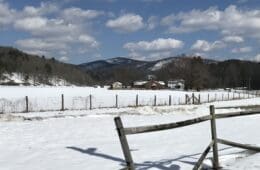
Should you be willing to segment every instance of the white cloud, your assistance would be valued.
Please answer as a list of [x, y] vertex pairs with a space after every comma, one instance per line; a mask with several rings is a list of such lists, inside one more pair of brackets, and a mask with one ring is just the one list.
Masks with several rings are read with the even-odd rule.
[[247, 47], [236, 48], [232, 49], [232, 51], [230, 52], [235, 53], [245, 53], [253, 51], [252, 50], [252, 48], [247, 46]]
[[7, 25], [12, 23], [15, 18], [15, 15], [16, 11], [12, 9], [9, 8], [8, 4], [0, 2], [0, 29], [5, 26], [7, 26]]
[[260, 62], [260, 54], [258, 54], [254, 57], [254, 61]]
[[239, 36], [227, 36], [223, 38], [223, 41], [228, 42], [235, 43], [239, 43], [244, 42], [244, 41], [243, 37]]
[[158, 25], [159, 20], [157, 16], [152, 16], [148, 18], [147, 24], [147, 28], [148, 30], [152, 30], [156, 28]]
[[62, 43], [58, 43], [45, 40], [41, 39], [37, 39], [31, 38], [32, 39], [28, 39], [20, 40], [16, 41], [16, 44], [20, 47], [25, 48], [23, 49], [36, 50], [53, 50], [62, 49], [66, 49], [67, 47], [66, 45]]
[[75, 56], [96, 53], [100, 43], [91, 34], [93, 31], [92, 26], [94, 18], [104, 14], [105, 12], [88, 9], [84, 9], [74, 7], [62, 9], [58, 3], [47, 2], [43, 2], [38, 6], [26, 6], [20, 10], [10, 9], [8, 3], [0, 0], [0, 29], [6, 26], [9, 28], [28, 33], [31, 37], [24, 39], [18, 39], [15, 43], [18, 48], [28, 53], [55, 57], [58, 59], [65, 56], [71, 55]]
[[211, 51], [217, 49], [224, 48], [226, 45], [221, 41], [215, 41], [211, 43], [205, 40], [198, 40], [192, 45], [191, 49], [193, 50], [206, 52]]
[[134, 32], [143, 28], [144, 26], [143, 19], [140, 15], [132, 14], [125, 14], [115, 19], [108, 20], [106, 24], [107, 27], [114, 29], [120, 32]]
[[33, 35], [44, 37], [49, 36], [56, 36], [72, 35], [76, 34], [80, 32], [80, 25], [77, 25], [65, 22], [63, 19], [49, 19], [42, 17], [29, 17], [21, 19], [20, 19], [15, 22], [15, 28], [30, 32]]
[[58, 59], [63, 62], [68, 62], [69, 61], [69, 57], [67, 56], [63, 56]]
[[184, 43], [182, 41], [171, 38], [166, 39], [160, 38], [152, 41], [147, 41], [131, 42], [124, 44], [124, 48], [129, 50], [132, 51], [156, 51], [165, 50], [178, 49], [183, 47], [184, 45]]
[[[188, 12], [182, 12], [176, 15], [172, 14], [167, 17], [171, 19], [168, 21], [165, 19], [160, 22], [168, 24], [168, 33], [177, 33], [192, 32], [202, 30], [211, 30], [220, 31], [224, 34], [233, 35], [241, 35], [260, 39], [260, 10], [238, 9], [236, 6], [232, 5], [223, 10], [219, 10], [218, 8], [212, 7], [204, 11], [200, 10], [192, 10]], [[176, 22], [169, 22], [174, 21]]]
[[40, 6], [39, 7], [29, 6], [25, 6], [22, 12], [22, 15], [29, 16], [38, 16], [45, 15], [57, 12], [59, 11], [59, 7], [56, 4], [48, 2], [47, 3], [45, 2], [41, 2]]
[[99, 45], [99, 43], [95, 40], [96, 39], [91, 36], [84, 34], [86, 35], [80, 35], [79, 37], [79, 41], [87, 45], [92, 48], [97, 48]]
[[84, 10], [80, 8], [72, 7], [70, 8], [65, 9], [62, 13], [63, 18], [69, 21], [74, 21], [80, 19], [93, 19], [98, 17], [104, 14], [104, 12], [103, 11], [91, 10]]
[[39, 17], [30, 17], [32, 18], [27, 17], [29, 18], [24, 18], [16, 21], [15, 23], [15, 27], [19, 29], [27, 30], [31, 31], [39, 29], [41, 29], [41, 28], [46, 26], [47, 25], [47, 21], [49, 21], [45, 18]]
[[173, 14], [166, 16], [161, 19], [161, 25], [168, 26], [169, 26], [173, 25], [176, 20], [176, 16]]

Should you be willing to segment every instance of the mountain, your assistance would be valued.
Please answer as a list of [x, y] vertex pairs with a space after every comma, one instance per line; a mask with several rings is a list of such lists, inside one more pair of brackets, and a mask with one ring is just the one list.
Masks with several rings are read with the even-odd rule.
[[55, 58], [48, 59], [43, 56], [40, 57], [36, 55], [31, 55], [23, 52], [17, 49], [10, 47], [0, 47], [0, 84], [13, 85], [21, 84], [28, 85], [38, 85], [42, 84], [51, 85], [69, 85], [73, 84], [78, 85], [87, 85], [93, 82], [92, 78], [86, 73], [78, 68], [77, 66], [69, 64], [63, 63], [54, 59]]
[[260, 89], [260, 64], [252, 61], [243, 61], [234, 59], [232, 60], [219, 61], [207, 59], [199, 57], [180, 55], [182, 56], [171, 57], [153, 61], [142, 61], [119, 57], [106, 60], [101, 60], [79, 65], [78, 67], [87, 72], [100, 84], [108, 84], [115, 81], [119, 81], [126, 85], [131, 85], [135, 80], [146, 80], [148, 75], [154, 75], [159, 80], [166, 81], [174, 79], [184, 79], [186, 88], [191, 89], [220, 88], [245, 87], [257, 89]]
[[120, 57], [115, 57], [117, 58], [113, 58], [105, 60], [99, 60], [87, 63], [85, 63], [78, 65], [78, 67], [84, 70], [91, 71], [102, 70], [106, 70], [111, 69], [120, 68], [124, 67], [149, 71], [155, 71], [160, 69], [172, 61], [180, 59], [182, 57], [171, 57], [153, 61], [146, 61], [136, 60], [128, 58]]

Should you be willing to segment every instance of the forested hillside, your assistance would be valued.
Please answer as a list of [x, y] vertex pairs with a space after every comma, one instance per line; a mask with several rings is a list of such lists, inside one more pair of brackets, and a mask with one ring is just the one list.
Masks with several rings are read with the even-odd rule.
[[[90, 85], [93, 81], [90, 76], [73, 65], [63, 63], [56, 60], [54, 58], [48, 59], [44, 56], [38, 57], [40, 56], [30, 55], [25, 53], [14, 48], [8, 47], [0, 47], [0, 70], [1, 80], [5, 80], [7, 74], [16, 73], [20, 75], [24, 81], [23, 85], [24, 84], [34, 84], [36, 85], [41, 84], [45, 84], [54, 85], [50, 82], [58, 81], [60, 78], [70, 84], [81, 85]], [[1, 84], [15, 84], [15, 82], [5, 81], [6, 82]], [[33, 83], [29, 83], [31, 79]]]
[[116, 63], [111, 60], [103, 60], [80, 65], [80, 68], [87, 70], [93, 78], [101, 84], [110, 83], [114, 81], [120, 81], [127, 85], [131, 85], [134, 80], [145, 80], [148, 74], [155, 74], [158, 80], [162, 80], [166, 82], [172, 79], [185, 79], [185, 84], [187, 89], [196, 89], [219, 88], [223, 88], [246, 87], [254, 89], [260, 89], [260, 63], [249, 61], [235, 60], [217, 61], [206, 59], [199, 57], [193, 57], [182, 55], [183, 56], [173, 57], [156, 61], [146, 62], [148, 61], [138, 61], [119, 58], [121, 62], [123, 59], [125, 62]]

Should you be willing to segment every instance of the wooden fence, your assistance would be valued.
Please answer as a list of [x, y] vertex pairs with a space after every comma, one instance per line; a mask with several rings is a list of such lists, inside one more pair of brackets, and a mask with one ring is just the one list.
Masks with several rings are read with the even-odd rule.
[[195, 124], [207, 121], [210, 121], [211, 127], [211, 140], [206, 148], [201, 155], [197, 162], [193, 168], [193, 170], [197, 170], [201, 167], [204, 160], [212, 148], [213, 152], [213, 169], [217, 170], [221, 168], [219, 163], [218, 148], [218, 143], [241, 148], [260, 152], [260, 147], [253, 146], [234, 142], [223, 139], [219, 139], [217, 136], [217, 130], [216, 119], [227, 118], [241, 116], [246, 116], [250, 115], [259, 114], [260, 110], [256, 111], [236, 112], [220, 114], [215, 114], [215, 108], [212, 104], [210, 107], [210, 115], [208, 115], [196, 118], [183, 121], [165, 124], [145, 126], [134, 127], [130, 127], [126, 128], [124, 127], [120, 117], [116, 117], [114, 119], [119, 138], [124, 156], [126, 165], [126, 170], [134, 170], [135, 166], [132, 158], [127, 139], [125, 135], [131, 135], [141, 133], [152, 132], [171, 129], [178, 128]]

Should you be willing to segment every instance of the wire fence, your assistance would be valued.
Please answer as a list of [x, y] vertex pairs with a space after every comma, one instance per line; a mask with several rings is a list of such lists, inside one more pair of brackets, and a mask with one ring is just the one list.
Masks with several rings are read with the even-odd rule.
[[49, 97], [35, 97], [27, 96], [20, 98], [0, 98], [0, 113], [42, 112], [47, 111], [53, 111], [76, 110], [86, 110], [106, 108], [122, 108], [129, 107], [152, 106], [163, 106], [196, 104], [209, 103], [219, 101], [225, 101], [252, 98], [259, 96], [258, 91], [235, 91], [231, 92], [219, 92], [215, 93], [211, 92], [207, 93], [205, 92], [183, 93], [176, 95], [172, 94], [166, 95], [161, 95], [160, 93], [154, 94], [137, 94], [133, 93], [125, 94], [107, 94], [105, 93], [101, 95], [94, 94], [90, 94], [86, 96], [66, 96], [62, 94], [60, 95]]

